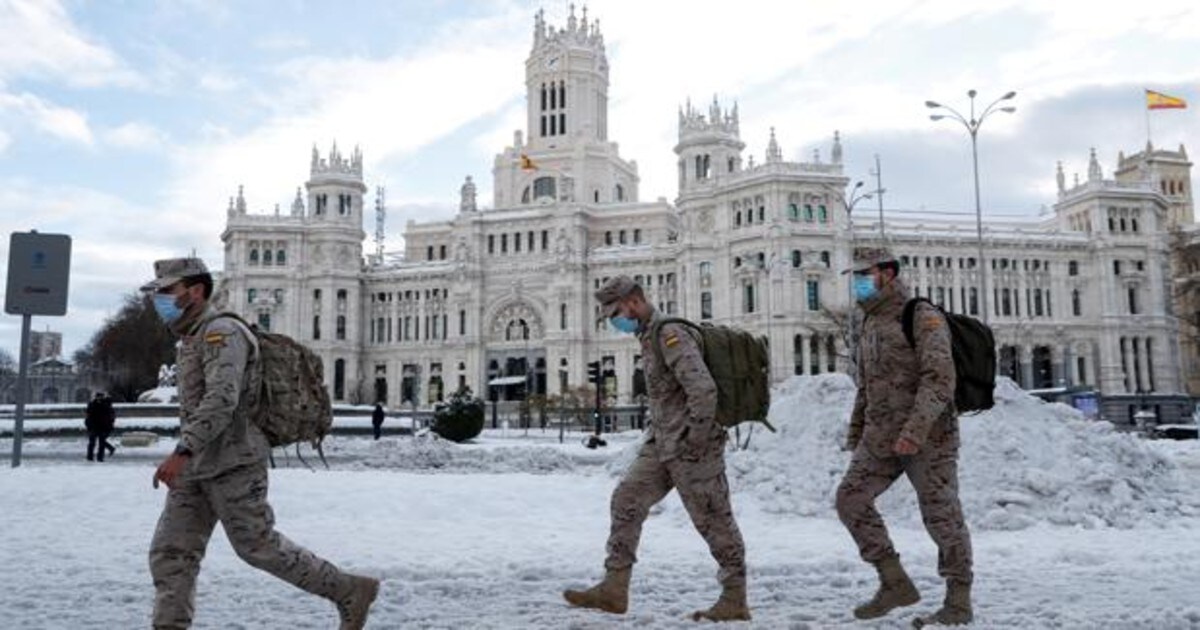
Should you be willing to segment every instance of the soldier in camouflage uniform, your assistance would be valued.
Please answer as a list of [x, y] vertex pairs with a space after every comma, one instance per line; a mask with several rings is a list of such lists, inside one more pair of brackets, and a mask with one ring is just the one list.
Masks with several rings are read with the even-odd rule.
[[229, 318], [222, 317], [207, 303], [212, 294], [212, 278], [199, 258], [166, 259], [155, 262], [156, 278], [142, 288], [153, 295], [156, 313], [180, 338], [177, 354], [181, 438], [173, 453], [163, 461], [154, 474], [154, 487], [163, 482], [170, 488], [150, 547], [149, 564], [156, 591], [153, 619], [154, 629], [184, 629], [193, 622], [196, 577], [215, 523], [220, 522], [233, 549], [245, 561], [307, 591], [329, 599], [337, 605], [343, 630], [362, 628], [379, 589], [379, 580], [348, 574], [284, 537], [274, 529], [274, 515], [267, 501], [269, 445], [263, 433], [249, 420], [259, 385], [255, 344], [246, 330]]
[[915, 489], [925, 527], [938, 547], [938, 573], [948, 582], [944, 606], [932, 616], [917, 620], [922, 623], [962, 624], [971, 621], [972, 550], [958, 495], [957, 467], [959, 436], [954, 404], [955, 374], [948, 323], [936, 308], [924, 302], [916, 304], [913, 320], [914, 345], [908, 344], [900, 319], [909, 296], [902, 280], [898, 278], [899, 264], [886, 249], [861, 249], [854, 253], [854, 291], [864, 316], [857, 366], [859, 387], [851, 419], [846, 448], [854, 452], [849, 468], [837, 491], [835, 508], [857, 545], [862, 558], [876, 567], [882, 584], [873, 598], [853, 611], [858, 619], [880, 618], [894, 608], [915, 604], [921, 597], [902, 567], [874, 501], [904, 473]]
[[678, 324], [663, 325], [658, 338], [665, 364], [659, 364], [650, 333], [659, 315], [645, 298], [641, 287], [626, 275], [610, 280], [595, 293], [604, 317], [622, 332], [637, 334], [641, 344], [652, 419], [637, 457], [611, 496], [611, 532], [607, 544], [606, 577], [590, 590], [566, 590], [563, 595], [571, 605], [621, 614], [627, 611], [629, 582], [643, 523], [652, 508], [674, 487], [717, 563], [722, 594], [712, 607], [693, 613], [694, 620], [750, 620], [746, 597], [745, 549], [742, 537], [733, 515], [724, 463], [725, 430], [715, 420], [717, 390], [695, 337]]

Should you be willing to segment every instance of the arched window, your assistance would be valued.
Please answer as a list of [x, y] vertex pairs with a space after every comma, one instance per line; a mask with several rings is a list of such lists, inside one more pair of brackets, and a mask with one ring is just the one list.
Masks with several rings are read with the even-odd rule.
[[249, 255], [249, 264], [253, 265], [257, 265], [259, 262], [259, 252], [256, 248], [250, 250]]
[[560, 330], [566, 330], [568, 325], [568, 305], [565, 303], [560, 303]]
[[1072, 291], [1072, 312], [1074, 316], [1082, 316], [1081, 297], [1080, 292], [1077, 288]]
[[338, 315], [336, 322], [336, 340], [345, 340], [346, 336], [346, 319], [344, 315]]
[[828, 222], [828, 214], [827, 209], [825, 205], [818, 205], [818, 221], [823, 224]]
[[286, 264], [286, 250], [281, 248], [277, 250], [276, 260], [276, 264], [282, 266]]
[[556, 192], [556, 183], [554, 177], [540, 177], [533, 182], [533, 195], [534, 199], [540, 199], [544, 197], [555, 198]]
[[703, 158], [703, 175], [704, 179], [710, 178], [711, 174], [711, 170], [710, 155], [706, 154]]
[[272, 250], [268, 249], [264, 249], [263, 254], [262, 261], [263, 265], [269, 265], [273, 264], [273, 255]]
[[801, 250], [791, 250], [791, 262], [793, 268], [797, 268], [801, 267], [802, 263], [802, 254]]
[[619, 202], [625, 201], [625, 194], [624, 187], [620, 184], [615, 184], [615, 200]]

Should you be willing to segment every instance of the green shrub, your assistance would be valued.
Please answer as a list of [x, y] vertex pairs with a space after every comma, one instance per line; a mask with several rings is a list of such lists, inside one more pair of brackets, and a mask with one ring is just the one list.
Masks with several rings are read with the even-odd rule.
[[442, 438], [459, 443], [472, 439], [479, 435], [484, 427], [485, 415], [485, 401], [472, 396], [469, 389], [464, 389], [452, 395], [448, 402], [435, 410], [434, 419], [431, 430]]

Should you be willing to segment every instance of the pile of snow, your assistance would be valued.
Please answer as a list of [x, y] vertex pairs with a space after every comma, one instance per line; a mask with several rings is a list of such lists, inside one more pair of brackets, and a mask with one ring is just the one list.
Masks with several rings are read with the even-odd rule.
[[177, 389], [175, 386], [161, 386], [141, 393], [138, 397], [137, 402], [142, 403], [179, 403]]
[[[969, 524], [983, 529], [1022, 529], [1038, 523], [1128, 528], [1140, 524], [1166, 525], [1174, 517], [1200, 515], [1200, 498], [1184, 483], [1182, 470], [1160, 451], [1131, 435], [1116, 432], [1109, 423], [1086, 421], [1079, 412], [1062, 404], [1049, 404], [1023, 392], [1006, 378], [997, 384], [995, 409], [960, 419], [962, 445], [959, 464], [960, 494]], [[805, 516], [833, 517], [836, 488], [849, 462], [849, 453], [842, 451], [856, 390], [849, 376], [835, 374], [810, 377], [793, 377], [774, 390], [770, 419], [780, 432], [772, 434], [756, 429], [749, 449], [729, 454], [728, 473], [734, 488], [754, 495], [768, 511]], [[919, 524], [920, 517], [911, 483], [902, 478], [877, 503], [886, 520]]]
[[414, 437], [373, 441], [357, 440], [327, 440], [323, 448], [328, 456], [351, 456], [350, 468], [402, 470], [413, 472], [458, 473], [530, 473], [543, 474], [575, 471], [576, 461], [567, 453], [557, 449], [534, 446], [511, 446], [491, 448], [469, 443], [459, 444], [442, 439], [431, 433], [425, 433]]

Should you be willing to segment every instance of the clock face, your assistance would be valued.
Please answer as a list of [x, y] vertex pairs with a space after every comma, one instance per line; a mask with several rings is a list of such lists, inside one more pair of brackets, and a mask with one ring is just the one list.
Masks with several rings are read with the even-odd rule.
[[559, 59], [556, 55], [547, 59], [545, 63], [545, 66], [550, 69], [553, 69], [557, 67]]

